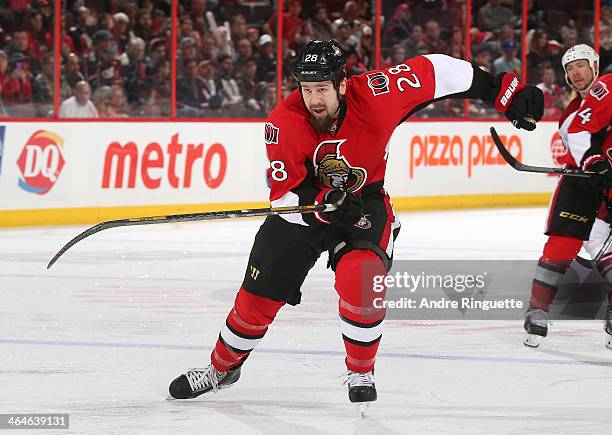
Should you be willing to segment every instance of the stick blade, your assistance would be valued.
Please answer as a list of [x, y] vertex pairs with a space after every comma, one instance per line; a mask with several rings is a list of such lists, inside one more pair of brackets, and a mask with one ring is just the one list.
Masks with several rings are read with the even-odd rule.
[[490, 127], [490, 133], [493, 139], [495, 145], [498, 150], [506, 162], [515, 169], [520, 170], [521, 164], [507, 149], [496, 131], [494, 127]]
[[109, 226], [103, 225], [106, 223], [101, 223], [93, 226], [87, 229], [76, 236], [63, 246], [53, 257], [49, 262], [47, 266], [47, 270], [51, 268], [64, 253], [73, 246], [82, 240], [96, 233], [105, 229], [109, 228]]
[[199, 221], [244, 217], [268, 216], [280, 214], [301, 213], [310, 213], [332, 211], [338, 209], [338, 203], [331, 204], [320, 204], [293, 206], [270, 208], [248, 209], [220, 211], [154, 216], [149, 216], [107, 221], [99, 223], [91, 227], [79, 234], [63, 246], [53, 257], [47, 265], [47, 269], [50, 269], [67, 250], [82, 240], [100, 231], [112, 228], [126, 226]]

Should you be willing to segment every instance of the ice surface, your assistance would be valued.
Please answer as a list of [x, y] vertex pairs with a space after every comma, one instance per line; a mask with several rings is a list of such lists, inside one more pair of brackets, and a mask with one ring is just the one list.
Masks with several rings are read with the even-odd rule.
[[[605, 348], [601, 321], [557, 322], [543, 346], [536, 350], [522, 346], [523, 329], [519, 321], [387, 321], [375, 373], [380, 397], [363, 421], [348, 404], [346, 388], [342, 383], [344, 349], [340, 337], [333, 277], [320, 259], [304, 285], [302, 305], [283, 308], [269, 332], [244, 367], [242, 380], [230, 389], [189, 401], [165, 401], [168, 383], [187, 368], [208, 364], [209, 354], [242, 279], [252, 239], [261, 220], [253, 219], [113, 229], [94, 235], [67, 252], [49, 272], [44, 267], [53, 254], [84, 227], [0, 230], [0, 413], [70, 413], [71, 433], [344, 433], [612, 433], [610, 405], [612, 378], [612, 351]], [[397, 259], [537, 259], [541, 251], [544, 208], [401, 214], [402, 230], [394, 252]]]

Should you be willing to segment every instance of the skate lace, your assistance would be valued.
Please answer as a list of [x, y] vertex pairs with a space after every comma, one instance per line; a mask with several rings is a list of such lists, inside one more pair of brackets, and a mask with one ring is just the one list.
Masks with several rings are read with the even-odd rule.
[[349, 389], [350, 388], [358, 386], [372, 386], [374, 382], [374, 377], [372, 372], [361, 373], [357, 372], [348, 371], [345, 375], [347, 376], [343, 383], [344, 385], [348, 384]]
[[189, 369], [186, 374], [189, 384], [193, 392], [210, 386], [215, 394], [218, 390], [218, 383], [225, 373], [219, 372], [211, 365], [203, 369], [196, 368], [194, 369]]

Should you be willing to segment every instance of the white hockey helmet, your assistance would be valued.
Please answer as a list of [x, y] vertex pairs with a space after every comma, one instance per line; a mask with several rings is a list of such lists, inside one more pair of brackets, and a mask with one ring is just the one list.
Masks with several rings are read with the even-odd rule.
[[[579, 44], [569, 48], [564, 54], [562, 58], [562, 64], [565, 74], [566, 81], [570, 87], [578, 92], [586, 92], [596, 80], [599, 73], [599, 55], [593, 48], [585, 44]], [[593, 78], [586, 88], [582, 90], [575, 88], [571, 82], [567, 73], [566, 66], [570, 63], [577, 60], [583, 60], [583, 59], [588, 61], [593, 74]]]

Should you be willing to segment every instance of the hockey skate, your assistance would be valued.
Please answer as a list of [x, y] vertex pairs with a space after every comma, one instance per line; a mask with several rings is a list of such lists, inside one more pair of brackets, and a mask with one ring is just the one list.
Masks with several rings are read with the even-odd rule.
[[235, 367], [225, 372], [218, 372], [211, 363], [208, 367], [202, 368], [189, 369], [186, 373], [181, 375], [172, 381], [169, 387], [169, 393], [168, 400], [181, 399], [189, 399], [197, 397], [210, 391], [216, 392], [220, 389], [226, 388], [237, 382], [240, 377], [240, 366]]
[[349, 371], [347, 373], [347, 379], [343, 382], [348, 385], [349, 399], [352, 404], [359, 406], [359, 408], [362, 418], [366, 418], [366, 413], [368, 408], [371, 403], [377, 400], [377, 393], [374, 380], [373, 372], [362, 373]]
[[612, 310], [610, 306], [608, 306], [605, 316], [605, 324], [604, 328], [607, 335], [606, 340], [606, 347], [611, 350], [612, 350]]
[[540, 309], [530, 308], [525, 314], [525, 318], [524, 327], [528, 335], [524, 342], [525, 346], [536, 348], [541, 344], [543, 338], [547, 336], [548, 328], [548, 320], [549, 318], [548, 313]]

